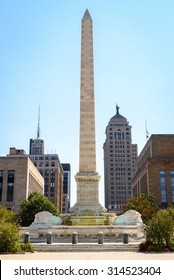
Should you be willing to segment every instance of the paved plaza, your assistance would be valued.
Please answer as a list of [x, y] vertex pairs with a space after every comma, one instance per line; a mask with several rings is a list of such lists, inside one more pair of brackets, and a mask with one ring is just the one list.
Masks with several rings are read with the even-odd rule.
[[0, 257], [1, 260], [174, 260], [174, 253], [151, 253], [129, 252], [58, 252], [60, 253], [52, 252], [34, 252], [36, 253], [16, 254], [1, 254]]

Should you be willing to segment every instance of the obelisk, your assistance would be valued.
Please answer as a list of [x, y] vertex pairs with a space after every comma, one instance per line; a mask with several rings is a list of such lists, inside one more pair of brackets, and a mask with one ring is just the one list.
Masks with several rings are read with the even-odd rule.
[[92, 19], [87, 9], [82, 19], [81, 32], [81, 74], [80, 97], [80, 136], [79, 159], [79, 172], [76, 174], [75, 179], [77, 183], [77, 202], [70, 210], [74, 215], [79, 216], [90, 214], [95, 216], [99, 216], [105, 209], [100, 205], [99, 200], [99, 193], [98, 188], [100, 177], [96, 170], [96, 151], [95, 128], [95, 115], [94, 92], [94, 77], [93, 54], [93, 36]]

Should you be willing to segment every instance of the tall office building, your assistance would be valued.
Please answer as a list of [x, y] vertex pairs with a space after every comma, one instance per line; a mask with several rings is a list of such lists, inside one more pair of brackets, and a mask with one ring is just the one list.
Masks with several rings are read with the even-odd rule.
[[59, 157], [57, 154], [44, 154], [44, 142], [40, 137], [40, 108], [39, 110], [38, 123], [37, 134], [37, 138], [33, 140], [34, 139], [30, 139], [29, 152], [29, 157], [32, 161], [40, 173], [44, 178], [44, 192], [45, 196], [55, 204], [56, 208], [62, 212], [63, 198], [63, 169], [60, 162]]
[[63, 163], [65, 164], [61, 164], [63, 169], [63, 200], [62, 213], [68, 213], [70, 208], [70, 194], [71, 178], [71, 167], [69, 163]]
[[106, 128], [106, 139], [104, 145], [104, 173], [105, 195], [105, 206], [108, 211], [115, 212], [119, 212], [121, 208], [127, 201], [132, 196], [131, 185], [131, 181], [133, 176], [135, 159], [137, 158], [137, 144], [132, 144], [131, 131], [131, 127], [128, 122], [126, 118], [121, 115], [120, 116], [118, 104], [116, 107], [116, 113], [110, 120]]
[[29, 157], [34, 164], [34, 165], [38, 170], [40, 173], [44, 178], [44, 193], [46, 197], [55, 204], [56, 208], [61, 212], [62, 212], [63, 191], [63, 169], [60, 162], [59, 158], [57, 154], [42, 154], [40, 155], [29, 155]]

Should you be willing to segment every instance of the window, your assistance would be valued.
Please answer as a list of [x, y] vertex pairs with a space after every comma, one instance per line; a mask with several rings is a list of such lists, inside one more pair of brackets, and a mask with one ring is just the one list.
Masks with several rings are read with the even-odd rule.
[[0, 170], [0, 201], [2, 201], [2, 196], [3, 182], [3, 172], [4, 171]]
[[173, 204], [174, 202], [174, 171], [171, 171], [170, 173], [171, 187], [172, 201]]
[[165, 203], [167, 202], [166, 187], [166, 176], [165, 171], [160, 171], [160, 184], [161, 198], [161, 203]]
[[14, 187], [14, 177], [15, 173], [14, 170], [9, 170], [8, 172], [7, 191], [7, 200], [8, 202], [12, 202], [13, 201]]
[[56, 156], [51, 156], [51, 160], [57, 160]]
[[121, 140], [122, 138], [121, 131], [119, 131], [118, 134], [118, 140]]

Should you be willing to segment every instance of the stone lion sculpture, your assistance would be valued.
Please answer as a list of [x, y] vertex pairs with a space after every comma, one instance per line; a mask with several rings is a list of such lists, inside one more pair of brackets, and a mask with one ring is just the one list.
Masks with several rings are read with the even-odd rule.
[[62, 223], [62, 219], [60, 217], [56, 216], [55, 216], [51, 213], [47, 211], [43, 211], [41, 212], [40, 212], [36, 214], [35, 213], [35, 217], [34, 221], [31, 226], [36, 226], [40, 225], [43, 226], [50, 225], [48, 226], [55, 225], [61, 225]]
[[127, 211], [123, 214], [119, 216], [116, 217], [113, 222], [113, 225], [134, 225], [139, 226], [143, 224], [142, 217], [141, 219], [141, 214], [138, 212], [134, 210], [129, 210]]

